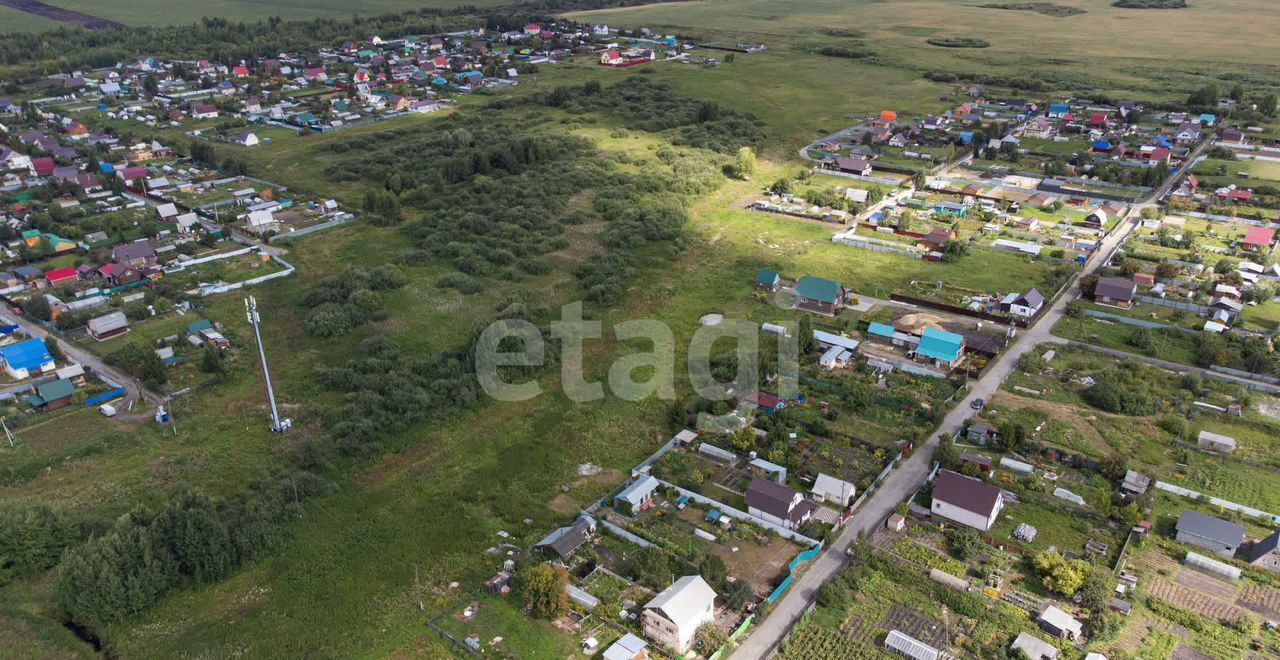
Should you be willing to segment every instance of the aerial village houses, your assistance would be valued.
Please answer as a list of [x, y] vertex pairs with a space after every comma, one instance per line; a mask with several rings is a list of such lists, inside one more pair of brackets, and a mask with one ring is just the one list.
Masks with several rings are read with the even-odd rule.
[[958, 364], [963, 354], [965, 339], [962, 335], [940, 330], [931, 327], [925, 329], [921, 337], [919, 345], [916, 350], [917, 361], [931, 362], [936, 366], [951, 369]]
[[940, 470], [933, 492], [931, 511], [935, 515], [985, 532], [991, 529], [1004, 506], [1003, 494], [1001, 490], [978, 479], [966, 476], [947, 470]]
[[1042, 630], [1055, 637], [1071, 641], [1075, 641], [1082, 638], [1083, 628], [1081, 622], [1066, 612], [1054, 605], [1048, 605], [1036, 620]]
[[586, 542], [590, 539], [595, 530], [595, 520], [588, 516], [582, 515], [570, 525], [555, 529], [534, 545], [535, 548], [551, 550], [562, 559], [567, 559]]
[[1176, 541], [1207, 550], [1221, 556], [1228, 557], [1234, 556], [1244, 539], [1245, 531], [1243, 526], [1216, 518], [1191, 510], [1183, 510], [1176, 524]]
[[815, 509], [815, 505], [800, 494], [781, 484], [758, 477], [752, 479], [745, 495], [748, 513], [762, 520], [786, 529], [795, 529], [808, 520]]
[[650, 475], [644, 475], [619, 493], [614, 499], [615, 509], [622, 513], [633, 516], [648, 508], [652, 502], [654, 493], [659, 485], [658, 479]]
[[1043, 296], [1037, 289], [1033, 288], [1024, 293], [1011, 293], [1005, 296], [1001, 302], [1002, 310], [1019, 317], [1027, 318], [1034, 317], [1041, 309], [1045, 301]]
[[128, 319], [123, 311], [116, 311], [108, 314], [91, 319], [85, 324], [89, 336], [99, 341], [103, 341], [130, 331]]
[[706, 623], [713, 623], [715, 618], [714, 603], [717, 594], [699, 574], [682, 577], [645, 604], [641, 617], [642, 633], [651, 640], [677, 654], [683, 654], [691, 647], [697, 629]]

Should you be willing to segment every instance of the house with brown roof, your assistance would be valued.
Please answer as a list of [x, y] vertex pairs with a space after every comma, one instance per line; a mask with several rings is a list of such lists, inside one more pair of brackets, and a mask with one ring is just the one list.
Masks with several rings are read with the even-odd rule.
[[861, 158], [839, 157], [834, 160], [834, 169], [841, 172], [863, 176], [870, 176], [873, 170], [870, 161]]
[[934, 516], [972, 527], [984, 532], [989, 531], [994, 524], [1004, 506], [1003, 491], [976, 478], [966, 476], [947, 470], [941, 470], [933, 489], [931, 511]]
[[1097, 281], [1094, 291], [1094, 300], [1096, 304], [1114, 307], [1127, 310], [1133, 307], [1137, 284], [1134, 281], [1119, 277], [1103, 277]]
[[816, 507], [813, 503], [807, 500], [799, 493], [785, 486], [766, 479], [756, 477], [752, 480], [746, 492], [745, 498], [749, 513], [759, 519], [787, 529], [795, 529], [809, 519]]

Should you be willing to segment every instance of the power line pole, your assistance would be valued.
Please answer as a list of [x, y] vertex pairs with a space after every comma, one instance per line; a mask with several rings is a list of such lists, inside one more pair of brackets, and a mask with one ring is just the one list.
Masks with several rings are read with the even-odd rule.
[[272, 419], [271, 430], [277, 433], [283, 433], [291, 427], [291, 419], [281, 420], [275, 399], [273, 386], [271, 381], [265, 349], [261, 338], [259, 326], [260, 320], [256, 300], [253, 296], [249, 296], [245, 300], [247, 318], [253, 328], [258, 349], [269, 401]]
[[12, 433], [7, 427], [4, 417], [0, 417], [0, 428], [2, 428], [6, 438], [9, 443], [12, 449], [15, 445], [15, 437]]

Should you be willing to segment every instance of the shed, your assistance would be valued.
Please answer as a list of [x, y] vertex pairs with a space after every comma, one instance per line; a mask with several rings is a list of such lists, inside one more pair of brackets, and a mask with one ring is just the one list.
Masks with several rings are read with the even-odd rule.
[[123, 334], [129, 331], [128, 317], [123, 312], [117, 311], [91, 319], [86, 324], [88, 334], [96, 340], [101, 341]]
[[811, 492], [815, 500], [823, 501], [837, 504], [843, 507], [847, 507], [851, 499], [855, 496], [856, 488], [852, 483], [830, 476], [824, 473], [819, 473], [816, 478]]
[[1021, 651], [1029, 660], [1056, 660], [1059, 654], [1058, 648], [1026, 632], [1021, 632], [1011, 646], [1012, 649]]
[[750, 467], [754, 468], [762, 472], [773, 481], [780, 484], [785, 483], [787, 475], [787, 468], [762, 458], [755, 458], [749, 462]]
[[76, 389], [72, 381], [65, 379], [57, 379], [38, 386], [34, 394], [26, 398], [27, 403], [34, 408], [42, 410], [52, 410], [64, 407], [70, 403], [70, 399], [74, 394]]
[[659, 485], [659, 481], [651, 475], [645, 475], [637, 480], [627, 487], [614, 498], [615, 508], [621, 508], [633, 515], [645, 509], [652, 499], [653, 494]]
[[1213, 451], [1222, 452], [1231, 452], [1235, 450], [1236, 446], [1236, 439], [1223, 435], [1203, 430], [1199, 432], [1197, 443], [1199, 447]]
[[1054, 605], [1048, 605], [1036, 619], [1042, 630], [1053, 636], [1074, 641], [1081, 638], [1083, 629], [1081, 622], [1063, 610]]

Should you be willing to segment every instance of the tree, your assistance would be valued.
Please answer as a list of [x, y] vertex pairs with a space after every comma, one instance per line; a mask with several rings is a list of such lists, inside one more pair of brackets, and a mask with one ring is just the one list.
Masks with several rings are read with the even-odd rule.
[[1068, 561], [1055, 551], [1044, 551], [1034, 557], [1033, 563], [1046, 588], [1059, 593], [1068, 598], [1073, 597], [1082, 586], [1085, 580], [1085, 569], [1089, 566], [1080, 560]]
[[748, 583], [742, 580], [737, 580], [728, 584], [726, 590], [723, 594], [725, 604], [731, 611], [741, 611], [753, 600], [755, 595], [753, 590]]
[[808, 353], [817, 349], [817, 342], [813, 335], [812, 318], [807, 314], [802, 314], [799, 324], [798, 336], [799, 348], [802, 353]]
[[695, 643], [697, 648], [700, 649], [704, 656], [708, 656], [712, 654], [727, 642], [728, 638], [726, 634], [716, 626], [714, 622], [707, 622], [698, 628], [695, 634]]
[[220, 350], [211, 346], [206, 346], [199, 365], [199, 370], [205, 373], [220, 375], [224, 373], [225, 367]]
[[1168, 262], [1163, 262], [1158, 264], [1155, 271], [1155, 275], [1157, 279], [1162, 281], [1175, 279], [1180, 274], [1180, 268], [1175, 264]]
[[562, 569], [543, 563], [534, 566], [526, 570], [521, 583], [526, 606], [533, 617], [544, 619], [554, 619], [562, 615], [568, 610], [569, 602], [565, 588], [568, 583], [568, 574]]
[[982, 541], [977, 531], [968, 527], [954, 527], [947, 531], [946, 536], [948, 547], [955, 556], [962, 561], [967, 561], [981, 555], [987, 548], [986, 544]]
[[1276, 93], [1271, 93], [1262, 98], [1258, 105], [1258, 111], [1268, 117], [1275, 117], [1277, 113], [1278, 97]]
[[754, 174], [757, 168], [757, 158], [753, 148], [744, 146], [738, 149], [735, 159], [734, 169], [738, 176], [744, 178], [748, 178]]
[[1111, 599], [1113, 577], [1109, 572], [1097, 566], [1090, 566], [1085, 573], [1084, 578], [1079, 590], [1079, 595], [1081, 599], [1081, 604], [1095, 614], [1106, 611]]
[[743, 452], [751, 451], [756, 445], [756, 434], [750, 426], [745, 426], [736, 430], [731, 434], [729, 439], [733, 447]]
[[717, 591], [722, 591], [724, 586], [727, 582], [728, 571], [725, 563], [721, 557], [713, 553], [709, 553], [702, 560], [699, 565], [699, 574]]

